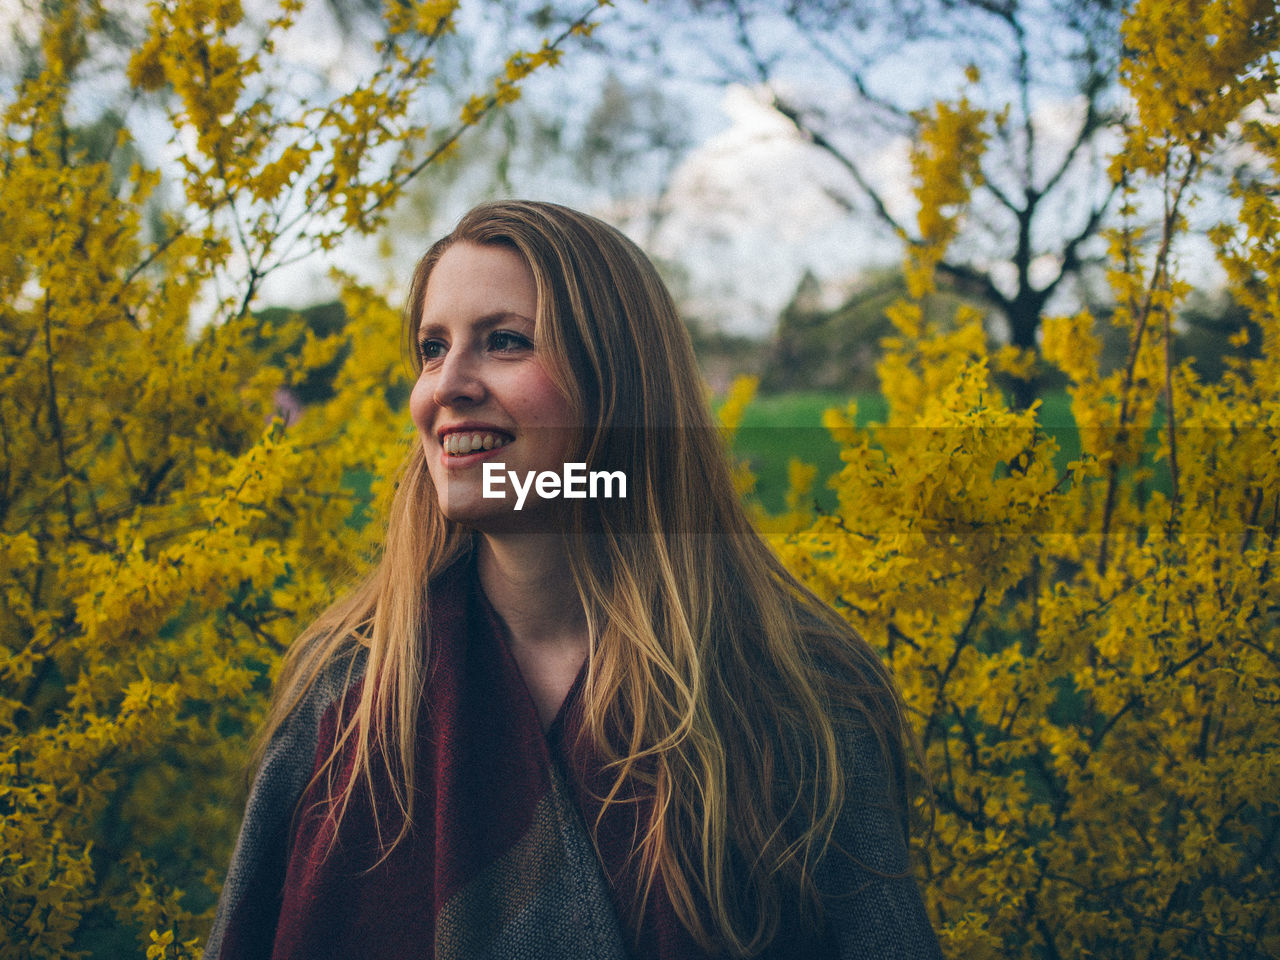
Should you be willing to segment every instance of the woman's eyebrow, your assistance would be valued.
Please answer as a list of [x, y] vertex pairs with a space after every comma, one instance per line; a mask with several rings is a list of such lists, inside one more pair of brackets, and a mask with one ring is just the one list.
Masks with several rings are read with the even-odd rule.
[[[490, 329], [505, 323], [517, 321], [532, 325], [536, 322], [533, 319], [515, 311], [497, 311], [471, 320], [471, 327], [480, 332], [486, 332]], [[438, 322], [429, 322], [424, 319], [418, 331], [420, 337], [427, 334], [441, 331], [447, 328], [445, 324]]]

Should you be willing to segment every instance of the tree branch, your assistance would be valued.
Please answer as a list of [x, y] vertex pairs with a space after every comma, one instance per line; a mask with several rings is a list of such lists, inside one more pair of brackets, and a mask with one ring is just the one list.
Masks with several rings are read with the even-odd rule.
[[1042, 289], [1047, 299], [1065, 278], [1078, 272], [1084, 262], [1079, 253], [1080, 247], [1096, 235], [1116, 193], [1119, 185], [1113, 183], [1104, 201], [1092, 210], [1085, 224], [1078, 233], [1069, 240], [1063, 250], [1061, 266], [1056, 277]]
[[878, 192], [868, 181], [857, 164], [843, 151], [821, 133], [807, 124], [797, 108], [787, 103], [775, 92], [771, 92], [771, 107], [788, 120], [802, 137], [834, 159], [846, 170], [869, 200], [878, 218], [900, 236], [910, 239], [908, 231], [889, 211], [885, 202]]
[[978, 270], [970, 265], [944, 260], [937, 265], [938, 272], [950, 278], [960, 290], [990, 302], [1003, 312], [1008, 312], [1012, 307], [1012, 300], [1004, 295], [994, 283], [989, 273]]

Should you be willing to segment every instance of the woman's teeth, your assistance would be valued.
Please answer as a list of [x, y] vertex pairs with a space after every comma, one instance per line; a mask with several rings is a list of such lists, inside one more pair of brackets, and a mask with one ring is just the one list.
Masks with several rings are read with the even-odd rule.
[[509, 444], [512, 439], [490, 433], [451, 433], [444, 438], [443, 445], [446, 453], [453, 456], [463, 455], [482, 450], [489, 450]]

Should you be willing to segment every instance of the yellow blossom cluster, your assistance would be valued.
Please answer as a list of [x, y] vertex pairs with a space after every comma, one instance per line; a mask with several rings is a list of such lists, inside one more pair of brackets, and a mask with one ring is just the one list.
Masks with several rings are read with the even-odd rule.
[[979, 163], [987, 137], [984, 125], [986, 114], [962, 98], [957, 104], [940, 102], [931, 110], [916, 114], [919, 129], [918, 139], [911, 153], [911, 164], [919, 207], [917, 221], [920, 237], [905, 265], [905, 274], [910, 295], [918, 300], [933, 289], [933, 273], [945, 249], [959, 230], [959, 219], [974, 188], [980, 185], [982, 178]]
[[[832, 515], [801, 514], [797, 495], [777, 543], [787, 563], [882, 650], [904, 690], [932, 787], [932, 829], [917, 840], [927, 900], [948, 956], [968, 958], [1247, 958], [1280, 956], [1280, 209], [1280, 120], [1276, 113], [1280, 20], [1273, 4], [1231, 0], [1138, 0], [1125, 27], [1133, 120], [1112, 168], [1128, 198], [1112, 240], [1112, 285], [1130, 351], [1118, 370], [1102, 372], [1094, 318], [1087, 313], [1044, 320], [1042, 354], [1066, 375], [1081, 454], [1066, 464], [1037, 406], [1012, 410], [990, 379], [993, 366], [978, 317], [963, 311], [949, 327], [924, 324], [918, 299], [897, 304], [879, 373], [889, 407], [885, 423], [858, 429], [853, 410], [826, 414], [845, 464], [832, 481], [841, 505]], [[1233, 360], [1222, 380], [1209, 384], [1171, 357], [1172, 314], [1186, 288], [1174, 274], [1172, 254], [1205, 167], [1229, 134], [1249, 153], [1235, 184], [1241, 216], [1213, 232], [1233, 290], [1261, 337], [1261, 357]], [[936, 109], [915, 163], [934, 244], [945, 245], [964, 204], [985, 121], [961, 105]], [[1139, 190], [1164, 196], [1163, 218], [1140, 238], [1135, 199]], [[929, 289], [934, 250], [910, 253], [914, 298]]]

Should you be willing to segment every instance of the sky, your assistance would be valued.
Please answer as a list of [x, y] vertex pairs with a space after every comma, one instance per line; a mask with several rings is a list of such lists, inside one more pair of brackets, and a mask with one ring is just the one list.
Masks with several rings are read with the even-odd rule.
[[[757, 336], [767, 333], [808, 269], [836, 296], [864, 269], [896, 264], [900, 249], [888, 231], [869, 218], [851, 218], [825, 191], [840, 186], [845, 176], [833, 160], [799, 140], [790, 124], [765, 103], [761, 90], [735, 84], [724, 89], [718, 105], [726, 124], [693, 149], [672, 178], [670, 203], [673, 213], [653, 241], [654, 254], [684, 261], [698, 278], [688, 309], [722, 329]], [[889, 139], [868, 165], [869, 174], [886, 185], [886, 195], [898, 211], [911, 207], [906, 140]]]
[[[901, 256], [900, 242], [870, 215], [849, 215], [829, 194], [849, 191], [847, 175], [828, 157], [801, 140], [787, 121], [769, 107], [761, 86], [723, 80], [730, 70], [716, 73], [714, 49], [732, 50], [732, 37], [707, 31], [671, 30], [662, 36], [666, 43], [704, 44], [702, 72], [654, 81], [682, 120], [691, 145], [665, 175], [667, 189], [657, 218], [636, 217], [635, 210], [651, 208], [655, 198], [644, 194], [645, 177], [627, 177], [619, 190], [584, 183], [568, 157], [548, 160], [521, 146], [511, 153], [507, 185], [498, 192], [566, 203], [596, 214], [626, 230], [658, 260], [676, 264], [685, 281], [677, 289], [685, 312], [713, 329], [766, 337], [806, 270], [818, 275], [833, 305], [867, 269], [896, 265]], [[348, 243], [272, 275], [258, 303], [302, 307], [333, 297], [332, 267], [339, 267], [383, 289], [395, 300], [421, 251], [471, 204], [495, 195], [493, 186], [481, 170], [446, 184], [432, 200], [430, 217], [400, 213], [382, 236]], [[357, 18], [343, 31], [322, 3], [311, 2], [276, 51], [291, 94], [320, 96], [328, 89], [347, 89], [371, 68], [367, 42], [377, 26]], [[562, 67], [528, 79], [523, 109], [565, 122], [565, 150], [595, 104], [593, 95], [611, 69], [639, 87], [657, 60], [639, 47], [626, 56], [569, 50]], [[907, 140], [882, 128], [854, 143], [862, 166], [896, 216], [907, 222], [913, 215]], [[475, 64], [497, 65], [512, 43], [531, 44], [534, 34], [477, 15], [483, 5], [464, 3], [461, 30]], [[911, 101], [949, 94], [954, 79], [911, 61], [889, 57], [881, 64], [879, 82]], [[191, 132], [170, 140], [160, 116], [135, 108], [129, 119], [146, 157], [170, 171], [194, 138]], [[848, 108], [836, 80], [814, 69], [780, 74], [780, 82], [816, 97], [833, 116]], [[1078, 104], [1050, 98], [1036, 105], [1037, 127], [1051, 151], [1055, 134], [1067, 129]], [[629, 49], [628, 22], [609, 11], [600, 33], [617, 50]], [[1212, 283], [1209, 252], [1188, 247], [1182, 258], [1195, 279]], [[22, 0], [0, 0], [0, 24], [22, 23]], [[81, 110], [88, 116], [116, 93], [91, 87]], [[7, 29], [0, 36], [0, 61], [12, 61], [13, 50]], [[629, 15], [649, 16], [657, 7], [628, 4]], [[479, 155], [479, 167], [494, 167], [496, 158]], [[250, 11], [265, 6], [264, 0], [245, 0]]]
[[[573, 150], [572, 131], [585, 120], [608, 70], [616, 72], [638, 89], [651, 81], [683, 118], [692, 144], [669, 174], [658, 218], [634, 215], [656, 201], [640, 187], [645, 177], [626, 177], [610, 191], [585, 183], [568, 159], [550, 163], [519, 147], [511, 154], [507, 185], [496, 191], [483, 175], [451, 184], [423, 223], [398, 221], [390, 236], [347, 246], [329, 259], [384, 287], [395, 288], [424, 248], [474, 202], [502, 194], [549, 200], [581, 208], [621, 227], [660, 261], [675, 265], [681, 277], [677, 291], [684, 312], [710, 328], [767, 338], [806, 270], [820, 278], [830, 306], [839, 302], [865, 271], [896, 266], [903, 255], [900, 241], [868, 211], [851, 215], [829, 195], [857, 196], [846, 173], [831, 158], [802, 140], [788, 121], [769, 107], [767, 94], [759, 84], [725, 81], [742, 66], [719, 62], [733, 54], [736, 42], [724, 23], [668, 23], [661, 32], [662, 57], [634, 38], [638, 16], [669, 16], [676, 7], [668, 4], [624, 4], [626, 16], [606, 20], [598, 34], [610, 48], [603, 54], [569, 50], [561, 67], [526, 80], [525, 102], [514, 108], [563, 119], [569, 134], [564, 149]], [[900, 222], [913, 220], [908, 139], [886, 128], [860, 127], [859, 108], [845, 80], [808, 57], [781, 56], [775, 82], [802, 101], [819, 104]], [[910, 106], [957, 94], [963, 83], [959, 68], [940, 57], [922, 67], [919, 49], [879, 58], [872, 79]], [[341, 87], [359, 71], [342, 55], [334, 62], [333, 23], [313, 14], [286, 49], [296, 61]], [[1080, 115], [1081, 103], [1045, 94], [1032, 107], [1044, 156], [1065, 152], [1072, 124]], [[273, 301], [299, 307], [324, 290], [329, 263], [318, 260], [297, 273], [278, 276], [265, 292]], [[460, 33], [471, 39], [475, 63], [497, 64], [514, 37], [488, 21], [464, 19]], [[1070, 224], [1092, 201], [1087, 184], [1050, 213], [1049, 224]], [[691, 64], [683, 74], [650, 80], [675, 59]], [[763, 33], [780, 51], [789, 43], [781, 28]], [[1053, 271], [1051, 258], [1033, 264], [1033, 276]], [[1013, 278], [995, 266], [996, 280], [1012, 290]], [[1073, 311], [1076, 305], [1061, 298], [1050, 308]], [[964, 252], [981, 261], [983, 250], [975, 245]], [[1209, 259], [1202, 253], [1189, 257], [1194, 265]], [[480, 157], [480, 166], [493, 166], [493, 158]]]

